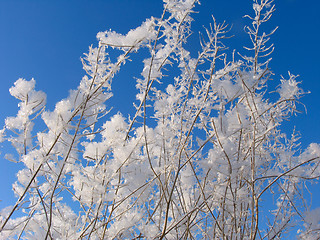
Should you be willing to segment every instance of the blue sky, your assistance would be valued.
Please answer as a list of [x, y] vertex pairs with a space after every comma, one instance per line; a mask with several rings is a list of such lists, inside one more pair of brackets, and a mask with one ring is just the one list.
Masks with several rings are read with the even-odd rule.
[[[35, 78], [37, 82], [37, 90], [41, 90], [47, 93], [49, 110], [53, 109], [55, 103], [68, 95], [68, 91], [77, 87], [79, 81], [84, 74], [80, 59], [83, 53], [87, 52], [89, 45], [96, 45], [96, 33], [108, 29], [123, 33], [138, 26], [147, 18], [151, 16], [159, 17], [162, 12], [162, 1], [158, 0], [33, 0], [0, 0], [0, 79], [1, 83], [0, 94], [0, 129], [4, 122], [5, 117], [15, 115], [17, 111], [17, 101], [10, 96], [8, 90], [17, 79], [21, 77], [28, 79]], [[312, 92], [301, 100], [306, 106], [307, 112], [292, 118], [291, 122], [285, 124], [287, 129], [295, 126], [302, 136], [302, 146], [306, 147], [311, 142], [320, 142], [320, 128], [319, 124], [320, 110], [320, 76], [318, 72], [320, 63], [319, 57], [320, 53], [319, 43], [320, 35], [320, 1], [284, 0], [275, 1], [277, 11], [268, 24], [267, 29], [279, 26], [271, 41], [275, 44], [275, 51], [272, 56], [273, 60], [270, 66], [275, 73], [274, 80], [279, 81], [280, 75], [287, 76], [287, 72], [300, 75], [300, 80], [304, 89]], [[195, 20], [193, 29], [196, 40], [199, 31], [203, 31], [203, 26], [208, 26], [213, 14], [219, 23], [225, 21], [234, 25], [231, 33], [237, 36], [225, 43], [232, 49], [236, 49], [243, 52], [241, 48], [248, 40], [247, 36], [242, 32], [243, 27], [248, 21], [241, 16], [252, 12], [251, 8], [252, 0], [231, 0], [225, 1], [203, 0], [201, 5], [195, 9], [200, 13], [192, 15]], [[11, 185], [14, 180], [17, 169], [16, 165], [7, 161], [3, 157], [6, 152], [6, 147], [2, 146], [0, 152], [0, 208], [12, 204], [14, 200]], [[119, 75], [115, 82], [114, 91], [123, 90], [122, 94], [116, 94], [113, 101], [128, 112], [132, 106], [127, 104], [125, 96], [135, 96], [134, 89], [122, 87], [134, 85], [133, 76]], [[315, 198], [314, 203], [320, 206], [320, 200]], [[130, 69], [134, 69], [133, 63]]]

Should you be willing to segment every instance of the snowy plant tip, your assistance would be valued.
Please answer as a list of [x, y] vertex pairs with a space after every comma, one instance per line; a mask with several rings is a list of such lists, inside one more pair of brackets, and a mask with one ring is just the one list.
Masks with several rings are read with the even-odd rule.
[[199, 3], [199, 1], [195, 0], [163, 0], [165, 9], [167, 9], [177, 21], [182, 21], [185, 17], [189, 18], [184, 20], [191, 20], [191, 17], [187, 15], [192, 11], [192, 7], [193, 8], [195, 3]]
[[[144, 43], [151, 40], [155, 40], [157, 33], [155, 29], [156, 23], [156, 19], [152, 17], [151, 19], [148, 19], [140, 26], [135, 29], [130, 30], [126, 35], [123, 35], [111, 30], [103, 32], [99, 32], [97, 35], [97, 39], [98, 39], [101, 45], [106, 45], [115, 48], [123, 48], [125, 49], [134, 47], [138, 47]], [[189, 14], [194, 6], [195, 2], [199, 2], [196, 0], [164, 0], [165, 8], [168, 12], [170, 12], [177, 21], [188, 21], [192, 19]]]
[[34, 79], [29, 80], [31, 81], [26, 81], [25, 79], [21, 78], [19, 78], [9, 90], [10, 94], [14, 97], [21, 100], [25, 100], [26, 95], [32, 91], [35, 87], [35, 83], [36, 83]]
[[46, 102], [46, 95], [43, 91], [38, 91], [34, 90], [36, 82], [33, 78], [30, 81], [20, 78], [14, 84], [14, 86], [9, 89], [10, 94], [21, 101], [18, 105], [20, 109], [16, 117], [8, 117], [5, 122], [6, 122], [6, 128], [13, 130], [13, 129], [17, 129], [21, 130], [26, 127], [27, 122], [29, 122], [29, 117], [37, 112], [45, 106]]
[[280, 95], [281, 98], [284, 99], [292, 99], [297, 98], [297, 99], [305, 92], [298, 86], [300, 82], [297, 82], [296, 79], [299, 76], [292, 75], [289, 71], [289, 79], [287, 80], [283, 78], [279, 81], [281, 81], [281, 83], [277, 90]]
[[143, 43], [150, 40], [154, 40], [156, 36], [156, 33], [154, 28], [155, 24], [154, 19], [152, 18], [144, 22], [141, 26], [129, 31], [126, 35], [123, 35], [110, 30], [111, 31], [100, 32], [97, 34], [97, 38], [99, 41], [101, 45], [106, 45], [111, 47], [120, 48], [126, 48], [137, 47]]

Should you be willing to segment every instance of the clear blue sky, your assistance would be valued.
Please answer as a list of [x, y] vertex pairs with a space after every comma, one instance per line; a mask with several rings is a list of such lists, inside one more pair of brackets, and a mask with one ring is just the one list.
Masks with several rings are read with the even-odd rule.
[[[118, 32], [125, 33], [131, 29], [137, 27], [146, 18], [153, 16], [159, 17], [162, 12], [162, 0], [8, 0], [0, 0], [0, 79], [1, 83], [0, 94], [0, 129], [4, 122], [5, 117], [15, 115], [17, 111], [17, 101], [10, 96], [8, 90], [17, 79], [21, 77], [28, 79], [35, 78], [37, 82], [37, 89], [46, 92], [48, 96], [48, 109], [53, 110], [55, 102], [69, 95], [67, 90], [76, 88], [84, 73], [80, 60], [83, 53], [87, 52], [89, 44], [97, 45], [96, 32], [112, 29]], [[320, 62], [319, 58], [320, 52], [319, 42], [320, 36], [320, 1], [300, 0], [275, 0], [277, 10], [267, 26], [270, 30], [274, 26], [280, 26], [272, 39], [276, 49], [272, 56], [273, 60], [270, 66], [275, 73], [274, 80], [278, 81], [281, 75], [287, 76], [288, 71], [294, 74], [299, 74], [303, 88], [312, 92], [302, 99], [308, 110], [307, 114], [301, 114], [293, 118], [291, 123], [286, 124], [286, 128], [294, 126], [301, 134], [302, 147], [306, 147], [311, 142], [320, 142], [320, 127], [319, 123], [320, 113]], [[218, 22], [226, 21], [234, 26], [231, 33], [238, 36], [226, 42], [230, 48], [242, 51], [241, 46], [249, 39], [241, 32], [246, 21], [242, 16], [251, 12], [252, 0], [203, 0], [201, 5], [195, 9], [200, 13], [192, 15], [196, 21], [193, 28], [196, 39], [203, 26], [208, 26], [212, 13], [216, 18]], [[0, 209], [13, 203], [14, 199], [11, 187], [17, 169], [16, 165], [7, 161], [3, 157], [6, 152], [6, 147], [0, 147], [0, 203]], [[123, 86], [134, 86], [133, 78], [120, 74], [114, 85], [115, 91], [120, 88], [127, 94], [115, 95], [114, 101], [127, 112], [130, 107], [125, 100], [124, 95], [134, 95], [134, 89], [124, 89]], [[320, 205], [319, 198], [314, 200]], [[140, 76], [138, 71], [135, 76]]]

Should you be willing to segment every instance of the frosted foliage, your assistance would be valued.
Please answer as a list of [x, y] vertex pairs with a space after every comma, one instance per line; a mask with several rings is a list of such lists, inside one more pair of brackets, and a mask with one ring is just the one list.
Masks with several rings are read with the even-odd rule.
[[[12, 186], [17, 199], [16, 203], [0, 211], [0, 239], [259, 239], [281, 239], [291, 230], [301, 239], [319, 239], [319, 209], [311, 210], [307, 188], [309, 180], [316, 184], [320, 174], [320, 145], [312, 142], [306, 150], [301, 148], [298, 134], [294, 131], [289, 138], [281, 129], [282, 122], [298, 112], [300, 99], [304, 94], [295, 75], [291, 74], [280, 79], [278, 87], [272, 90], [268, 83], [273, 74], [269, 67], [273, 46], [269, 41], [273, 31], [269, 34], [263, 33], [263, 26], [270, 18], [275, 9], [271, 0], [253, 0], [253, 14], [248, 16], [248, 25], [245, 29], [252, 44], [238, 54], [230, 54], [222, 41], [229, 36], [227, 24], [218, 24], [214, 18], [209, 28], [204, 30], [196, 54], [186, 49], [197, 49], [196, 44], [188, 45], [194, 8], [198, 1], [190, 0], [164, 0], [164, 10], [160, 18], [152, 17], [124, 35], [111, 30], [98, 33], [98, 47], [91, 46], [82, 59], [85, 74], [79, 82], [79, 86], [69, 92], [69, 96], [56, 103], [52, 111], [45, 109], [46, 94], [35, 90], [35, 80], [18, 79], [9, 92], [20, 101], [17, 116], [6, 118], [4, 127], [0, 132], [0, 141], [10, 141], [18, 153], [6, 153], [7, 159], [20, 161], [22, 167], [16, 175], [17, 180]], [[132, 77], [136, 82], [136, 97], [130, 114], [124, 113], [119, 108], [114, 115], [107, 101], [112, 97], [112, 82], [124, 80], [116, 78], [125, 63], [130, 65], [132, 54], [140, 54], [144, 58], [138, 66], [143, 66]]]

